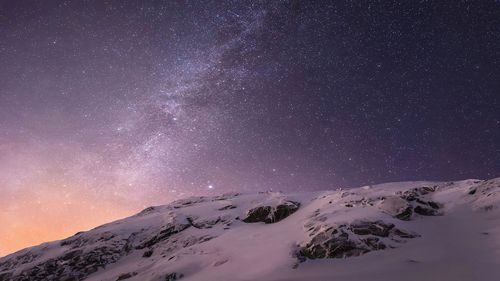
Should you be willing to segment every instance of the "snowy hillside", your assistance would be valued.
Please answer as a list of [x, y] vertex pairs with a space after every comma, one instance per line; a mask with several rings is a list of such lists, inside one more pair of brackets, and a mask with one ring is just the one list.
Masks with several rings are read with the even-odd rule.
[[256, 194], [229, 194], [213, 197], [199, 197], [180, 200], [167, 205], [148, 208], [134, 216], [95, 228], [60, 241], [56, 241], [25, 249], [0, 259], [0, 280], [184, 280], [216, 281], [259, 280], [443, 280], [500, 280], [500, 178], [486, 181], [474, 180], [441, 183], [433, 182], [415, 182], [393, 183], [342, 190], [288, 194], [273, 192], [263, 192]]

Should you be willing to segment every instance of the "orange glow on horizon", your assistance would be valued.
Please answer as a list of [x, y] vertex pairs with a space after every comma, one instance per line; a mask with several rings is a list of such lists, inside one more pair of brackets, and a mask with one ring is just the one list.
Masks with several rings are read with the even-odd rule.
[[91, 195], [78, 191], [65, 194], [55, 187], [46, 187], [41, 189], [26, 189], [22, 191], [17, 191], [13, 196], [0, 198], [0, 221], [2, 226], [0, 230], [0, 257], [4, 256], [26, 247], [37, 245], [44, 242], [62, 239], [72, 235], [79, 231], [85, 231], [105, 223], [129, 216], [140, 210], [142, 206], [127, 203], [117, 198], [108, 198]]

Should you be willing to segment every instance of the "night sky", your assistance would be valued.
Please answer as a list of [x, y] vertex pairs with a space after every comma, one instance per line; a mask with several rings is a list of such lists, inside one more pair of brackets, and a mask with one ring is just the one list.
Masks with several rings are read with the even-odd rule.
[[500, 1], [109, 1], [8, 1], [0, 1], [0, 255], [28, 245], [62, 237], [138, 211], [146, 206], [166, 203], [181, 197], [239, 191], [280, 190], [284, 191], [319, 190], [395, 181], [422, 180], [455, 180], [469, 178], [491, 178], [500, 176]]

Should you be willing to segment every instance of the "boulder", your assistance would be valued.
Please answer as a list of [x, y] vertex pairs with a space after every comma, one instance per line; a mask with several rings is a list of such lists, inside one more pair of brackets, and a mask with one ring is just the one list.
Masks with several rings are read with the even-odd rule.
[[254, 208], [248, 211], [246, 217], [242, 221], [248, 223], [263, 222], [267, 224], [278, 222], [284, 219], [298, 210], [300, 206], [300, 203], [292, 201], [287, 201], [274, 207], [272, 206], [262, 206]]

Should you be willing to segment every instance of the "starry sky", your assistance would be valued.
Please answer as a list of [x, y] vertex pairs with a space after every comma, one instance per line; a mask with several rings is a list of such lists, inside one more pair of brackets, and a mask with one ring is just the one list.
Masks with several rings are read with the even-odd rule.
[[60, 238], [133, 213], [147, 206], [161, 204], [186, 196], [207, 195], [235, 191], [248, 192], [262, 190], [305, 191], [357, 186], [392, 181], [491, 178], [500, 176], [500, 1], [104, 1], [24, 1], [6, 0], [0, 2], [0, 222], [0, 256], [29, 245]]

